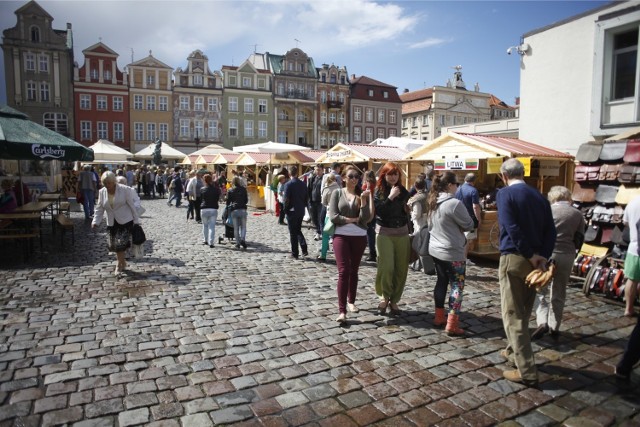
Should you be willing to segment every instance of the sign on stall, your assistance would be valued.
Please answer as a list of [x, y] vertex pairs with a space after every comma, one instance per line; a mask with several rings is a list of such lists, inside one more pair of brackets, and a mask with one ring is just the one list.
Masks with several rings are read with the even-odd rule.
[[531, 176], [531, 161], [532, 159], [527, 157], [523, 158], [524, 157], [519, 157], [517, 158], [524, 166], [524, 176]]
[[560, 176], [560, 162], [553, 160], [539, 160], [539, 175], [547, 177], [556, 177]]
[[351, 150], [339, 150], [341, 151], [326, 152], [325, 156], [327, 157], [325, 158], [333, 158], [331, 159], [343, 158], [347, 157], [351, 155]]
[[479, 162], [478, 159], [460, 159], [455, 158], [451, 159], [443, 159], [434, 161], [434, 170], [478, 170], [478, 166]]
[[503, 157], [490, 157], [492, 158], [487, 158], [487, 174], [496, 174], [500, 173], [500, 168], [504, 160]]

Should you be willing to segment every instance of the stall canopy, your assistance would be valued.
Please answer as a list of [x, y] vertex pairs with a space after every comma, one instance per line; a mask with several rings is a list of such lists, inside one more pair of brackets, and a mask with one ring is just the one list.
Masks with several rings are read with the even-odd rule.
[[213, 159], [212, 164], [217, 165], [224, 165], [232, 163], [242, 154], [236, 153], [220, 153]]
[[195, 154], [185, 155], [184, 157], [178, 164], [187, 166], [191, 165], [195, 167], [197, 159], [199, 158], [199, 155]]
[[272, 156], [268, 153], [243, 152], [245, 153], [240, 154], [238, 158], [230, 164], [236, 166], [246, 166], [265, 165], [269, 164], [270, 158]]
[[423, 146], [428, 143], [428, 141], [422, 140], [418, 140], [407, 138], [403, 138], [393, 136], [385, 139], [379, 138], [371, 142], [369, 145], [378, 145], [395, 147], [400, 148], [409, 152], [419, 148]]
[[212, 171], [213, 167], [212, 162], [217, 156], [218, 155], [210, 154], [200, 154], [196, 160], [195, 163], [197, 167], [208, 168], [209, 166]]
[[190, 154], [195, 155], [214, 155], [214, 156], [221, 153], [229, 153], [234, 152], [218, 144], [211, 144], [207, 146], [192, 153]]
[[306, 150], [308, 151], [291, 152], [290, 155], [297, 160], [301, 164], [314, 164], [320, 157], [326, 153], [326, 150]]
[[362, 163], [396, 161], [401, 160], [407, 153], [407, 151], [397, 147], [376, 145], [338, 143], [315, 160], [317, 163], [330, 164], [335, 162], [342, 163]]
[[[161, 148], [161, 156], [163, 160], [181, 160], [185, 158], [185, 154], [174, 148], [162, 141]], [[153, 155], [156, 145], [155, 143], [152, 143], [143, 149], [134, 154], [135, 159], [142, 159], [149, 160], [153, 159]]]
[[0, 110], [0, 159], [13, 160], [52, 160], [75, 161], [91, 161], [95, 158], [93, 151], [82, 145], [62, 135], [32, 121], [24, 114], [7, 106], [2, 106]]
[[467, 159], [476, 160], [497, 157], [534, 157], [538, 159], [551, 159], [555, 160], [572, 159], [572, 155], [529, 142], [514, 138], [494, 136], [449, 132], [434, 140], [430, 143], [406, 154], [404, 160], [443, 160], [455, 158], [463, 160]]
[[104, 139], [99, 139], [96, 143], [89, 147], [94, 151], [94, 163], [125, 163], [129, 158], [133, 157], [133, 154], [109, 141]]
[[233, 147], [233, 151], [236, 152], [267, 153], [271, 154], [280, 153], [285, 153], [295, 151], [299, 151], [310, 150], [309, 147], [302, 146], [294, 144], [281, 143], [270, 141], [266, 142]]

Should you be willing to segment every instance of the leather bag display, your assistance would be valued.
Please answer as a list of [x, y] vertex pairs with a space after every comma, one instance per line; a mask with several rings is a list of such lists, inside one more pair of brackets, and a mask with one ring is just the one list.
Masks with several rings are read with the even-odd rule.
[[618, 175], [618, 182], [625, 184], [635, 183], [638, 173], [640, 173], [640, 167], [628, 164], [621, 165]]
[[604, 164], [600, 167], [598, 180], [601, 182], [612, 182], [617, 181], [620, 169], [622, 168], [622, 164]]
[[618, 141], [605, 141], [603, 145], [602, 150], [599, 157], [601, 161], [608, 162], [618, 162], [622, 160], [625, 154], [627, 145], [627, 140], [622, 140]]
[[623, 157], [624, 162], [630, 164], [640, 164], [640, 140], [628, 140], [624, 156]]
[[616, 203], [616, 196], [618, 192], [618, 187], [609, 185], [598, 185], [596, 192], [596, 201], [601, 204], [612, 204]]
[[595, 242], [599, 242], [601, 227], [598, 225], [590, 224], [587, 228], [585, 232], [584, 239], [585, 242], [590, 243]]
[[602, 151], [603, 145], [591, 142], [580, 145], [577, 152], [576, 156], [576, 160], [582, 163], [595, 163], [600, 161], [600, 155]]
[[593, 212], [592, 219], [593, 222], [604, 223], [608, 223], [612, 222], [612, 218], [614, 213], [614, 207], [608, 207], [599, 205], [595, 207]]
[[595, 187], [582, 184], [576, 182], [573, 187], [572, 196], [573, 201], [583, 203], [590, 203], [595, 202], [595, 197], [596, 191]]
[[640, 195], [640, 187], [632, 187], [624, 185], [620, 185], [617, 193], [615, 198], [615, 202], [620, 205], [626, 205], [632, 200], [636, 197]]
[[613, 233], [615, 227], [614, 227], [608, 226], [610, 227], [602, 227], [601, 237], [600, 239], [600, 243], [604, 245], [609, 243], [612, 241], [612, 237]]
[[592, 166], [588, 165], [579, 165], [575, 167], [574, 176], [574, 182], [594, 182], [598, 181], [600, 169], [599, 165]]

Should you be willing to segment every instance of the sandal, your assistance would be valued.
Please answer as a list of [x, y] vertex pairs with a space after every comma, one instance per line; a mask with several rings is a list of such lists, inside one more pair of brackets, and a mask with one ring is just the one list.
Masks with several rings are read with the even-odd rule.
[[390, 314], [393, 316], [397, 316], [401, 314], [401, 310], [398, 307], [396, 303], [391, 303], [390, 306]]
[[386, 312], [387, 307], [389, 303], [389, 301], [385, 299], [386, 300], [381, 300], [381, 301], [378, 306], [378, 311], [380, 315], [384, 315]]

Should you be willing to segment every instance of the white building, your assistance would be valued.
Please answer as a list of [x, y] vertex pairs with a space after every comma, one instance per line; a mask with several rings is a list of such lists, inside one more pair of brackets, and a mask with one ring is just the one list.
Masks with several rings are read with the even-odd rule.
[[593, 140], [601, 141], [612, 135], [618, 134], [640, 124], [640, 68], [637, 60], [640, 19], [640, 1], [621, 1], [612, 3], [539, 29], [524, 34], [522, 44], [512, 51], [521, 55], [520, 118], [520, 139], [574, 154], [582, 143]]

